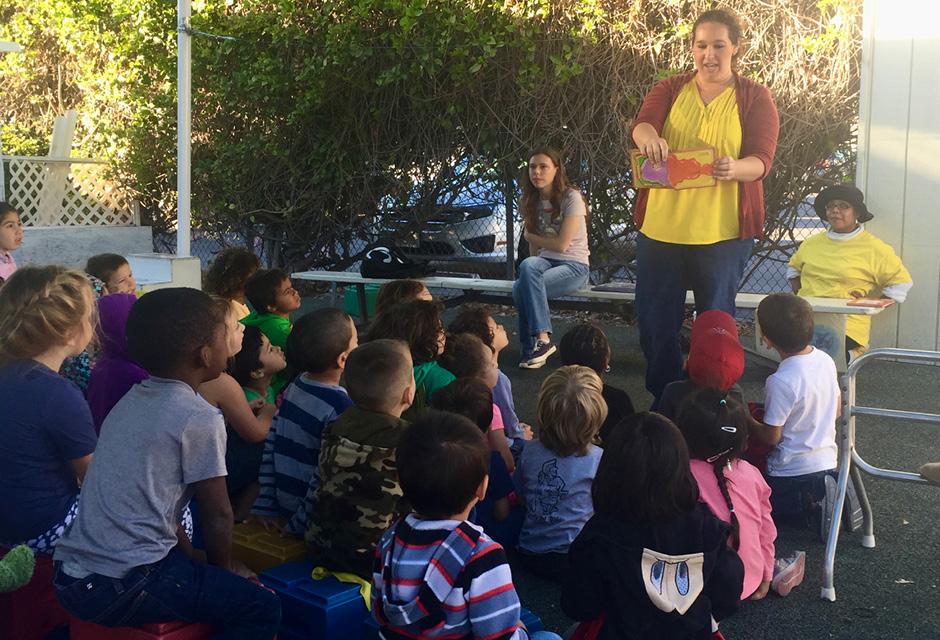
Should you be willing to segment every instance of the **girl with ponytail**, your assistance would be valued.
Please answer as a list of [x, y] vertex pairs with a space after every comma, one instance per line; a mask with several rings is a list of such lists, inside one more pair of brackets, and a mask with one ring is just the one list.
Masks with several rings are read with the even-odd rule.
[[805, 553], [797, 552], [790, 558], [774, 561], [776, 528], [771, 518], [770, 489], [758, 470], [740, 457], [747, 443], [747, 416], [745, 408], [732, 397], [714, 389], [700, 389], [687, 396], [679, 406], [676, 422], [688, 445], [691, 471], [699, 487], [700, 498], [718, 518], [730, 524], [729, 545], [737, 551], [744, 565], [744, 580], [741, 598], [763, 599], [771, 588], [783, 597], [803, 580]]

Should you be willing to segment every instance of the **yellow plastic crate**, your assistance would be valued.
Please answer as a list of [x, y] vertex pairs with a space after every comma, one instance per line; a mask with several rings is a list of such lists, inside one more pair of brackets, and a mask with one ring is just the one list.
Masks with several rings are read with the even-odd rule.
[[233, 558], [241, 561], [251, 570], [258, 573], [270, 568], [290, 562], [304, 559], [306, 554], [305, 544], [303, 540], [282, 536], [276, 532], [268, 532], [260, 524], [252, 523], [242, 523], [234, 526], [232, 537], [232, 554]]

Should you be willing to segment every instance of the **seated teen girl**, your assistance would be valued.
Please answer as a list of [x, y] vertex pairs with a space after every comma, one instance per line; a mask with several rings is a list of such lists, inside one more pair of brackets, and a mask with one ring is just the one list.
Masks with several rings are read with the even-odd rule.
[[0, 289], [0, 407], [0, 505], [0, 545], [9, 546], [24, 542], [37, 553], [51, 554], [58, 539], [77, 513], [79, 488], [92, 457], [97, 441], [89, 408], [78, 388], [57, 373], [64, 359], [82, 352], [92, 339], [95, 307], [90, 285], [82, 272], [55, 266], [20, 268]]

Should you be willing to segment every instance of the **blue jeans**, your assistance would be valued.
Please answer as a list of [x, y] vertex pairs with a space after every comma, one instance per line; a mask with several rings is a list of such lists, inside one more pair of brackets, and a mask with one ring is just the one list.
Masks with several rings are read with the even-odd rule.
[[654, 411], [666, 385], [683, 377], [683, 360], [678, 339], [684, 316], [686, 292], [690, 289], [694, 292], [696, 310], [700, 313], [712, 309], [722, 310], [733, 316], [735, 312], [735, 299], [739, 283], [753, 246], [753, 239], [733, 239], [707, 245], [685, 245], [660, 242], [639, 234], [637, 242], [637, 272], [636, 305], [641, 347], [647, 362], [646, 388], [654, 397]]
[[559, 297], [577, 290], [586, 284], [589, 274], [589, 266], [583, 263], [550, 259], [534, 256], [530, 256], [521, 262], [513, 289], [513, 297], [518, 315], [519, 333], [523, 358], [534, 349], [537, 335], [543, 331], [551, 333], [552, 329], [548, 302], [549, 298]]
[[108, 627], [133, 626], [173, 621], [208, 623], [214, 627], [217, 639], [271, 640], [277, 632], [281, 617], [279, 597], [265, 589], [218, 567], [198, 563], [174, 548], [163, 561], [135, 568], [125, 578], [117, 579], [95, 574], [79, 579], [73, 578], [62, 571], [60, 562], [56, 562], [53, 582], [59, 601], [68, 612], [77, 618]]
[[772, 510], [772, 517], [776, 523], [785, 522], [801, 522], [806, 520], [810, 514], [806, 510], [806, 505], [821, 501], [825, 494], [825, 476], [836, 476], [836, 469], [795, 476], [765, 476], [771, 491], [770, 499]]

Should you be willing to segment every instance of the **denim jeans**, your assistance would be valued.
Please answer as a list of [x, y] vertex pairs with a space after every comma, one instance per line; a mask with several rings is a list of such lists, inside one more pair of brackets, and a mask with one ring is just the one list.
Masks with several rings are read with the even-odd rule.
[[590, 270], [588, 265], [579, 262], [555, 260], [534, 256], [530, 256], [521, 262], [513, 289], [513, 297], [518, 315], [519, 333], [523, 358], [534, 349], [537, 335], [543, 331], [552, 332], [548, 299], [565, 295], [577, 290], [586, 284]]
[[641, 346], [647, 362], [646, 387], [654, 397], [654, 411], [666, 385], [683, 377], [683, 361], [678, 339], [684, 316], [686, 292], [691, 289], [694, 294], [696, 309], [699, 313], [716, 308], [734, 316], [737, 288], [753, 246], [753, 239], [733, 239], [706, 245], [683, 245], [656, 241], [639, 234], [637, 242], [637, 271], [636, 304]]
[[79, 579], [73, 578], [62, 571], [61, 562], [56, 562], [53, 581], [57, 596], [64, 609], [77, 618], [109, 627], [129, 626], [174, 621], [199, 622], [213, 625], [216, 639], [272, 640], [277, 631], [280, 620], [280, 602], [277, 596], [265, 589], [218, 567], [199, 564], [178, 550], [173, 550], [167, 557], [156, 563], [135, 568], [125, 578], [117, 579], [95, 574]]
[[804, 523], [810, 515], [806, 510], [806, 505], [821, 501], [825, 494], [825, 476], [835, 476], [836, 469], [797, 476], [766, 476], [767, 483], [771, 489], [770, 499], [773, 519], [777, 523]]

